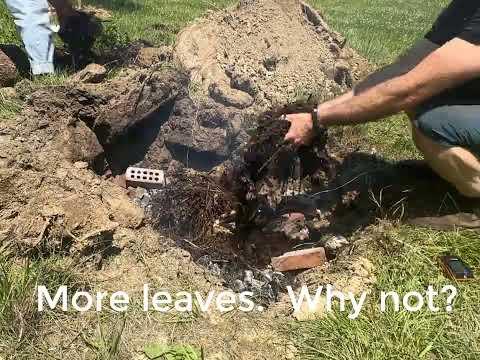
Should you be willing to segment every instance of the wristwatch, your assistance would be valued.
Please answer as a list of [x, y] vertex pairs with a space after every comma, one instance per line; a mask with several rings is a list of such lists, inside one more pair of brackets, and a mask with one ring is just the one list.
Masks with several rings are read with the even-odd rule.
[[312, 115], [313, 128], [315, 135], [315, 136], [319, 136], [323, 134], [325, 129], [325, 127], [321, 125], [320, 121], [319, 110], [318, 112], [318, 107], [315, 107], [312, 111], [311, 115]]

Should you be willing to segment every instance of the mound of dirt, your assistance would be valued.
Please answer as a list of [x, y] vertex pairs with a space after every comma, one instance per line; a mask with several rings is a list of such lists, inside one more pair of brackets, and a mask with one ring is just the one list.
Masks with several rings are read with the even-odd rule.
[[236, 108], [245, 109], [251, 106], [267, 108], [293, 102], [300, 96], [319, 94], [322, 99], [330, 98], [352, 86], [353, 82], [361, 76], [367, 67], [367, 62], [345, 45], [345, 39], [329, 28], [321, 15], [308, 5], [295, 0], [253, 0], [243, 1], [235, 8], [215, 13], [185, 29], [179, 36], [174, 55], [176, 60], [189, 72], [193, 82], [198, 84], [204, 96], [208, 95], [218, 102]]

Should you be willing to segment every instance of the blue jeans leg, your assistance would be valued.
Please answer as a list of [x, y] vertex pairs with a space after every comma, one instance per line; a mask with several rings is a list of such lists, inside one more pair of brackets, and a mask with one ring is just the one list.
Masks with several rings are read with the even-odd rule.
[[6, 0], [7, 5], [15, 19], [15, 23], [19, 29], [29, 58], [33, 75], [46, 74], [54, 72], [53, 59], [54, 52], [53, 33], [50, 20], [49, 12], [49, 8], [47, 0]]

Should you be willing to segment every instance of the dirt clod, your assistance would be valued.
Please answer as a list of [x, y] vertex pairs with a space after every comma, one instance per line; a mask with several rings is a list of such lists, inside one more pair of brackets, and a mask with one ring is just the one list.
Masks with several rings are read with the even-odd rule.
[[94, 83], [98, 83], [102, 82], [105, 78], [107, 74], [107, 70], [104, 66], [96, 64], [89, 64], [82, 70], [72, 76], [70, 80], [71, 82]]
[[0, 50], [0, 88], [9, 87], [13, 85], [17, 75], [17, 70], [15, 65], [12, 61], [4, 52]]
[[163, 47], [145, 47], [140, 49], [137, 55], [135, 64], [141, 67], [148, 68], [162, 62], [170, 61], [172, 56], [172, 52], [171, 47], [165, 46]]

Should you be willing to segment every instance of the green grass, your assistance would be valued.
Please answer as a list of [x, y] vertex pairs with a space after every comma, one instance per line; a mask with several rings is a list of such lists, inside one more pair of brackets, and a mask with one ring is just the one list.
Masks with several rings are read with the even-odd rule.
[[390, 311], [381, 314], [378, 308], [380, 291], [395, 291], [401, 295], [411, 291], [423, 292], [429, 284], [439, 289], [452, 282], [443, 277], [435, 261], [436, 257], [443, 252], [454, 252], [471, 264], [480, 264], [480, 242], [476, 233], [441, 233], [404, 228], [386, 233], [383, 245], [389, 248], [389, 253], [377, 254], [381, 251], [376, 249], [377, 282], [372, 292], [370, 300], [363, 310], [360, 317], [350, 321], [345, 314], [337, 313], [321, 321], [314, 321], [307, 324], [294, 324], [292, 330], [296, 337], [305, 359], [332, 359], [339, 360], [362, 359], [374, 360], [395, 359], [403, 360], [416, 359], [453, 359], [472, 360], [480, 358], [480, 317], [478, 313], [478, 299], [480, 295], [480, 286], [478, 282], [457, 285], [459, 294], [455, 299], [453, 313], [444, 312], [445, 296], [435, 303], [443, 310], [437, 313], [424, 310], [414, 313], [403, 311], [398, 312]]
[[44, 260], [31, 261], [26, 260], [18, 261], [5, 257], [0, 253], [0, 354], [10, 355], [14, 354], [32, 341], [36, 334], [37, 327], [44, 313], [38, 313], [35, 292], [37, 284], [44, 285], [53, 290], [61, 285], [74, 286], [75, 275], [68, 268], [61, 259], [52, 258]]
[[385, 65], [392, 61], [416, 40], [426, 33], [440, 11], [449, 1], [445, 0], [425, 0], [421, 1], [409, 0], [351, 0], [347, 2], [339, 0], [310, 0], [309, 2], [319, 9], [326, 17], [329, 24], [346, 36], [349, 45], [356, 49], [369, 60], [378, 65]]
[[20, 39], [16, 30], [13, 20], [8, 11], [6, 5], [3, 0], [0, 4], [0, 25], [1, 23], [0, 32], [0, 44], [12, 44], [10, 43], [20, 44]]
[[130, 39], [135, 40], [139, 39], [148, 41], [155, 45], [168, 44], [173, 43], [176, 34], [189, 22], [202, 15], [208, 10], [213, 10], [221, 8], [234, 2], [231, 0], [201, 0], [189, 1], [167, 0], [85, 0], [82, 4], [97, 6], [112, 11], [113, 21], [121, 33], [127, 34]]

